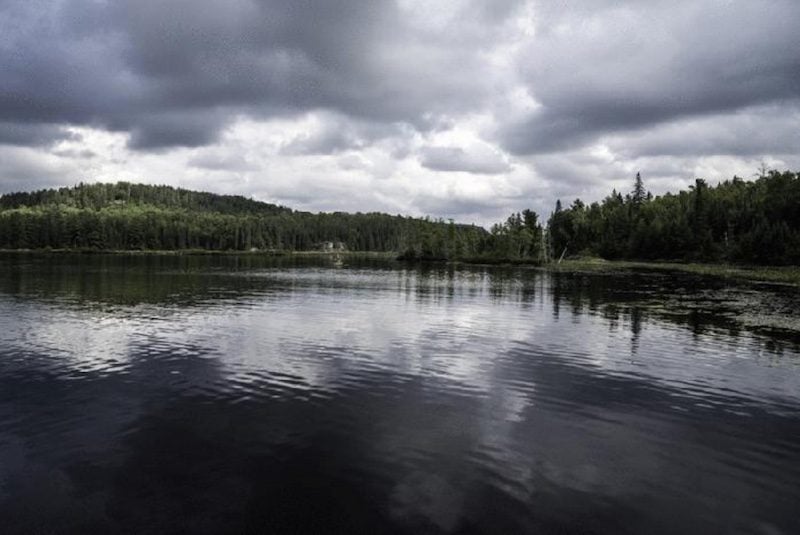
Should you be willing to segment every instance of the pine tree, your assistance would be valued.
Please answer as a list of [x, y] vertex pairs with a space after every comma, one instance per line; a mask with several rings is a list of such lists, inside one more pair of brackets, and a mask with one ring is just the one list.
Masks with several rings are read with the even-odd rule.
[[638, 206], [642, 204], [646, 201], [648, 197], [648, 193], [645, 189], [639, 172], [637, 172], [635, 180], [634, 187], [633, 191], [631, 195], [631, 200], [634, 205]]

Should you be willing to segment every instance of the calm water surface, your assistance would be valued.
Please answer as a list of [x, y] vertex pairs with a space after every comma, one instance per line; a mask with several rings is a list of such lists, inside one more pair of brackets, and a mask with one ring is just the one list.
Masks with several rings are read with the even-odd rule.
[[3, 533], [582, 533], [633, 534], [686, 533], [800, 534], [800, 295], [795, 289], [738, 285], [684, 275], [638, 272], [598, 275], [550, 274], [528, 269], [419, 267], [349, 261], [343, 266], [241, 257], [86, 257], [0, 256], [0, 525]]

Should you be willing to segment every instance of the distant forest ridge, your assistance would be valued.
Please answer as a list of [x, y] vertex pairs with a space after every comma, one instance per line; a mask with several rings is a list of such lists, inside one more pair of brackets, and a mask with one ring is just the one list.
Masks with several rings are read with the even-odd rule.
[[119, 182], [114, 183], [82, 184], [72, 187], [5, 194], [0, 197], [0, 210], [28, 207], [67, 207], [98, 210], [110, 207], [129, 205], [145, 205], [170, 209], [180, 209], [234, 215], [248, 214], [273, 215], [283, 213], [292, 213], [292, 209], [259, 201], [236, 195], [222, 195], [205, 192], [199, 192], [163, 185], [150, 185]]
[[326, 248], [354, 251], [396, 252], [411, 258], [445, 259], [477, 254], [491, 248], [489, 233], [483, 227], [377, 213], [310, 213], [236, 196], [191, 191], [172, 187], [119, 182], [115, 183], [81, 184], [75, 187], [6, 194], [0, 197], [0, 249], [136, 250], [287, 251], [303, 251]]
[[608, 259], [719, 262], [772, 265], [800, 264], [800, 173], [767, 171], [753, 182], [736, 177], [712, 187], [700, 178], [688, 190], [657, 196], [650, 195], [641, 176], [637, 174], [628, 193], [614, 191], [602, 201], [586, 204], [577, 198], [566, 208], [558, 201], [546, 225], [542, 225], [537, 214], [529, 209], [513, 214], [487, 231], [479, 226], [377, 213], [308, 213], [243, 197], [190, 191], [169, 186], [156, 186], [121, 182], [113, 184], [81, 184], [75, 187], [0, 195], [0, 249], [140, 250], [299, 251], [329, 248], [357, 251], [393, 252], [406, 259], [501, 261], [540, 263], [566, 256], [595, 256]]

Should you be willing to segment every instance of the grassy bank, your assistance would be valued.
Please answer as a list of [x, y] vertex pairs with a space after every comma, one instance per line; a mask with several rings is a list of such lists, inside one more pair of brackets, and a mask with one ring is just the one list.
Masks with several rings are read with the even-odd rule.
[[552, 263], [546, 269], [563, 272], [605, 272], [636, 269], [641, 270], [676, 271], [737, 280], [785, 284], [800, 286], [800, 267], [794, 266], [743, 266], [712, 264], [658, 262], [620, 261], [609, 261], [595, 258], [564, 260], [560, 264]]

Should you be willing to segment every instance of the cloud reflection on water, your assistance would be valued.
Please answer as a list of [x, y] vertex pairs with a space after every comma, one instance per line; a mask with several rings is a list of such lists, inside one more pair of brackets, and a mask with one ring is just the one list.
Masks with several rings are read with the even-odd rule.
[[[108, 266], [92, 274], [109, 280], [91, 285], [79, 284], [86, 267], [56, 278], [35, 269], [0, 277], [0, 451], [2, 487], [0, 517], [14, 533], [59, 525], [66, 533], [87, 529], [229, 531], [300, 528], [369, 532], [543, 530], [591, 526], [598, 532], [714, 531], [720, 527], [749, 530], [791, 527], [798, 480], [797, 353], [790, 341], [777, 352], [769, 339], [757, 334], [661, 317], [636, 303], [668, 292], [657, 279], [571, 278], [523, 270], [487, 269], [397, 269], [363, 266], [340, 270], [259, 266], [242, 270], [182, 270], [162, 264], [142, 275]], [[150, 282], [110, 296], [99, 290], [131, 276]]]

